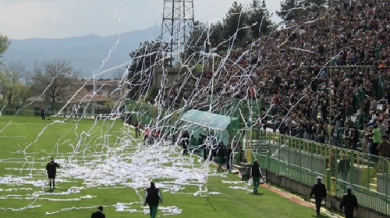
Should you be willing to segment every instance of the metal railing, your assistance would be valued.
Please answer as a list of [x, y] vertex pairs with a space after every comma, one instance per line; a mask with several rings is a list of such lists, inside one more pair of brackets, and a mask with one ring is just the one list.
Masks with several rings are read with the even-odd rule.
[[354, 193], [357, 195], [360, 205], [379, 212], [386, 215], [390, 215], [390, 159], [372, 155], [353, 150], [326, 144], [322, 144], [308, 140], [275, 133], [266, 132], [256, 129], [252, 130], [253, 155], [263, 167], [271, 172], [284, 176], [306, 185], [311, 186], [316, 182], [316, 178], [319, 174], [325, 178], [326, 183], [329, 194], [341, 198], [346, 191], [346, 187], [350, 186], [354, 187]]

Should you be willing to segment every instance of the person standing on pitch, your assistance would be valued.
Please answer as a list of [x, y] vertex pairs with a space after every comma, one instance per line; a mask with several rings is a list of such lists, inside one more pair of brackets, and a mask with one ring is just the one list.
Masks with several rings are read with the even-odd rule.
[[158, 204], [161, 203], [162, 203], [162, 197], [161, 193], [158, 188], [155, 187], [155, 183], [153, 182], [151, 182], [150, 188], [147, 189], [145, 195], [144, 201], [144, 205], [147, 203], [149, 206], [150, 212], [150, 216], [151, 218], [155, 218], [157, 214], [158, 208]]
[[320, 215], [320, 211], [321, 203], [324, 198], [326, 203], [326, 197], [327, 193], [325, 185], [321, 183], [322, 177], [318, 176], [320, 177], [317, 177], [317, 184], [314, 185], [312, 189], [310, 195], [310, 199], [314, 193], [315, 197], [316, 211], [318, 217]]
[[183, 155], [187, 155], [188, 153], [188, 149], [190, 137], [188, 132], [186, 131], [185, 130], [182, 134], [181, 144], [183, 148]]
[[226, 157], [227, 161], [226, 166], [227, 171], [229, 172], [231, 171], [230, 167], [231, 169], [231, 165], [233, 161], [232, 150], [231, 145], [229, 145], [226, 152]]
[[140, 137], [140, 131], [139, 127], [140, 129], [140, 125], [139, 121], [136, 121], [134, 125], [135, 133], [135, 137], [138, 137], [136, 138]]
[[[49, 181], [50, 190], [56, 189], [55, 188], [55, 180], [56, 172], [56, 168], [60, 167], [60, 165], [54, 161], [54, 158], [51, 158], [51, 161], [47, 163], [46, 167], [47, 173], [49, 180]], [[52, 185], [53, 185], [53, 189], [52, 189]]]
[[346, 218], [353, 218], [354, 210], [355, 208], [357, 211], [358, 207], [358, 204], [357, 199], [355, 195], [351, 193], [352, 191], [352, 187], [348, 186], [347, 189], [347, 194], [344, 195], [340, 203], [340, 209], [343, 209], [344, 206], [344, 213]]
[[222, 167], [224, 160], [224, 159], [226, 155], [226, 150], [224, 145], [223, 142], [220, 142], [218, 146], [217, 154], [218, 160], [218, 172], [222, 172], [223, 171]]
[[250, 174], [253, 180], [254, 190], [253, 194], [254, 193], [258, 193], [258, 187], [260, 182], [261, 174], [261, 168], [257, 161], [254, 161], [252, 167], [251, 166], [251, 170]]
[[97, 211], [92, 213], [91, 216], [91, 218], [105, 218], [105, 214], [103, 212], [103, 206], [99, 206]]

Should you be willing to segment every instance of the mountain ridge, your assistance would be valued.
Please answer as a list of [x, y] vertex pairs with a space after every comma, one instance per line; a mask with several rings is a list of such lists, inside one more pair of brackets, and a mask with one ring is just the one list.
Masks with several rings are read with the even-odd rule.
[[[103, 37], [93, 34], [63, 38], [52, 38], [48, 39], [44, 38], [16, 39], [17, 40], [10, 39], [11, 43], [8, 49], [3, 55], [2, 61], [6, 64], [20, 62], [25, 66], [28, 71], [32, 71], [35, 63], [41, 64], [47, 62], [58, 59], [66, 61], [77, 70], [82, 71], [81, 76], [87, 78], [93, 76], [93, 72], [100, 67], [103, 61], [107, 58], [110, 52], [110, 58], [105, 62], [105, 66], [102, 70], [110, 69], [131, 61], [129, 53], [138, 48], [140, 43], [147, 40], [156, 40], [159, 33], [156, 27], [149, 27], [149, 28]], [[126, 66], [114, 72], [109, 72], [101, 76], [103, 78], [109, 78], [118, 77], [118, 75], [125, 72]], [[118, 44], [115, 51], [110, 51]]]

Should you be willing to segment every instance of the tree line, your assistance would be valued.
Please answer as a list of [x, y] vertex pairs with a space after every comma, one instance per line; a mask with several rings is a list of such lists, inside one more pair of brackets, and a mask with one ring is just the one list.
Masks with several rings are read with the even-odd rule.
[[[62, 60], [54, 60], [43, 63], [35, 63], [33, 68], [30, 72], [26, 69], [22, 62], [10, 63], [5, 65], [0, 58], [0, 92], [4, 97], [0, 100], [0, 104], [12, 108], [19, 107], [28, 103], [33, 102], [42, 103], [42, 100], [50, 105], [52, 109], [58, 109], [58, 103], [69, 99], [74, 92], [75, 82], [78, 78], [79, 74], [70, 64]], [[5, 52], [11, 43], [7, 36], [4, 35], [0, 35], [0, 56]]]

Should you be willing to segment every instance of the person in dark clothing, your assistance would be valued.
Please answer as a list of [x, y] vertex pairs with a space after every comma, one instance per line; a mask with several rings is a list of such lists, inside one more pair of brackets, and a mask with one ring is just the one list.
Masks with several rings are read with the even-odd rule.
[[91, 218], [105, 218], [105, 214], [103, 212], [103, 206], [99, 206], [97, 211], [92, 213], [91, 216]]
[[202, 146], [203, 156], [204, 161], [206, 161], [208, 157], [209, 150], [207, 146], [207, 144], [203, 144]]
[[325, 128], [324, 123], [322, 120], [318, 125], [317, 128], [317, 142], [319, 143], [323, 143], [321, 144], [325, 143], [325, 141], [327, 133]]
[[51, 161], [47, 163], [46, 167], [48, 178], [49, 178], [49, 182], [50, 190], [52, 190], [52, 186], [53, 184], [53, 189], [55, 189], [55, 180], [56, 172], [56, 168], [60, 167], [60, 165], [54, 161], [54, 158], [51, 158]]
[[354, 213], [354, 209], [358, 210], [358, 204], [357, 199], [355, 195], [351, 193], [352, 191], [352, 187], [348, 186], [347, 189], [347, 194], [344, 195], [340, 203], [340, 209], [343, 209], [344, 206], [344, 213], [346, 218], [353, 218]]
[[230, 171], [230, 167], [232, 163], [233, 159], [232, 161], [233, 157], [232, 154], [232, 150], [231, 146], [228, 146], [226, 153], [226, 163], [227, 161], [226, 166], [227, 171]]
[[190, 137], [188, 132], [186, 131], [184, 131], [182, 135], [182, 139], [181, 143], [183, 148], [183, 155], [189, 154], [188, 153], [188, 149]]
[[357, 149], [357, 145], [359, 141], [359, 130], [355, 127], [357, 126], [353, 125], [352, 128], [351, 144], [352, 149], [356, 150]]
[[254, 193], [257, 193], [258, 191], [258, 187], [260, 182], [261, 174], [261, 168], [257, 161], [254, 161], [252, 166], [251, 168], [251, 172], [250, 174], [253, 180], [254, 189]]
[[346, 148], [350, 149], [351, 145], [351, 139], [353, 131], [352, 130], [347, 123], [346, 126], [344, 130], [344, 134], [343, 136], [344, 140], [344, 144]]
[[158, 188], [155, 187], [155, 183], [153, 182], [151, 182], [150, 188], [147, 189], [145, 195], [144, 201], [144, 205], [147, 203], [149, 206], [150, 212], [150, 216], [151, 218], [155, 218], [157, 214], [158, 208], [158, 204], [161, 203], [162, 203], [162, 197], [161, 193]]
[[321, 203], [324, 198], [326, 203], [326, 197], [327, 193], [325, 185], [321, 183], [322, 178], [321, 177], [317, 177], [317, 184], [314, 185], [310, 193], [310, 199], [314, 193], [315, 197], [316, 211], [318, 217], [320, 215], [320, 211]]
[[217, 157], [217, 153], [219, 142], [218, 144], [218, 140], [214, 135], [211, 139], [211, 152], [210, 161], [215, 157]]
[[207, 145], [205, 143], [205, 135], [200, 134], [198, 139], [198, 143], [200, 147], [202, 150], [203, 158], [205, 162], [207, 159], [207, 150], [206, 152]]
[[206, 136], [202, 134], [200, 134], [198, 139], [198, 143], [199, 145], [203, 145], [205, 142], [205, 140]]
[[221, 141], [218, 146], [217, 154], [218, 160], [218, 172], [221, 172], [222, 171], [222, 167], [224, 160], [224, 159], [226, 155], [226, 149], [223, 143]]
[[42, 105], [40, 109], [41, 115], [42, 120], [45, 120], [45, 109]]
[[311, 121], [312, 120], [310, 120], [306, 122], [305, 129], [304, 138], [310, 140], [312, 140], [313, 136], [313, 127]]

